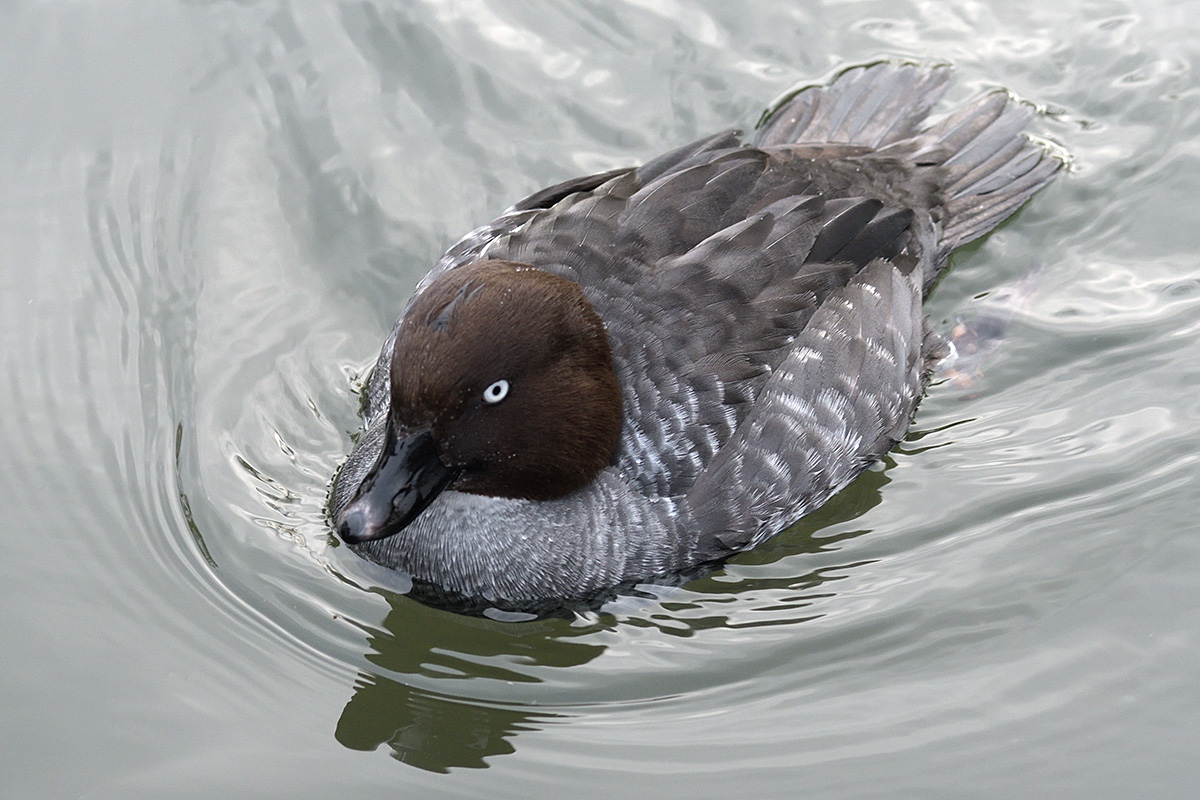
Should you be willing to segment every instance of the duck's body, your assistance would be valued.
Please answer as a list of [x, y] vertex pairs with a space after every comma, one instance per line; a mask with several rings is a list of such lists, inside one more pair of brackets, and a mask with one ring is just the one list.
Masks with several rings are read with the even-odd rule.
[[456, 244], [423, 280], [385, 345], [368, 388], [365, 431], [335, 483], [331, 507], [341, 533], [361, 555], [450, 594], [519, 609], [595, 597], [614, 587], [659, 579], [756, 545], [824, 502], [901, 438], [921, 396], [937, 343], [925, 327], [920, 303], [953, 249], [990, 231], [1047, 182], [1062, 163], [1020, 133], [1033, 112], [997, 91], [922, 131], [950, 70], [883, 63], [846, 70], [828, 87], [805, 89], [777, 107], [747, 147], [733, 131], [713, 136], [634, 168], [578, 179], [538, 192]]

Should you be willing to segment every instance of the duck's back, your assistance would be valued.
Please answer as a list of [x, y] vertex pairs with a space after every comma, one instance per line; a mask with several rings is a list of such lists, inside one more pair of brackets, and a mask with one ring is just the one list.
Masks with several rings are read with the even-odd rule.
[[631, 170], [606, 175], [598, 186], [542, 200], [548, 207], [486, 245], [482, 255], [527, 263], [572, 278], [584, 286], [611, 338], [629, 420], [619, 455], [621, 468], [651, 494], [688, 497], [699, 518], [715, 526], [708, 544], [716, 551], [741, 549], [821, 502], [901, 436], [921, 394], [929, 352], [919, 302], [954, 248], [989, 231], [1050, 178], [1061, 163], [1020, 133], [1032, 111], [999, 92], [987, 96], [925, 132], [918, 130], [945, 87], [950, 70], [883, 63], [844, 72], [832, 85], [803, 90], [779, 105], [745, 148], [734, 131], [710, 137]]

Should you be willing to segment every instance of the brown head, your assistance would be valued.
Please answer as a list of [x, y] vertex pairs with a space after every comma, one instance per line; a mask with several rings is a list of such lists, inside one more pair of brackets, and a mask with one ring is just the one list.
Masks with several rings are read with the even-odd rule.
[[437, 279], [412, 302], [401, 323], [391, 363], [391, 404], [383, 453], [338, 521], [342, 537], [352, 542], [385, 537], [402, 529], [444, 488], [490, 496], [544, 500], [560, 497], [585, 486], [612, 460], [621, 432], [622, 402], [605, 328], [578, 284], [536, 268], [505, 261], [480, 261], [452, 270]]

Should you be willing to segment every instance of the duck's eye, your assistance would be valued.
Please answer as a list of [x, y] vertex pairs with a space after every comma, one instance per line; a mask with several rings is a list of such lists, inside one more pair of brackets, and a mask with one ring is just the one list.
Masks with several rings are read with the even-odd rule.
[[486, 388], [483, 393], [483, 399], [485, 403], [492, 404], [500, 403], [507, 395], [509, 390], [509, 381], [501, 379], [493, 383]]

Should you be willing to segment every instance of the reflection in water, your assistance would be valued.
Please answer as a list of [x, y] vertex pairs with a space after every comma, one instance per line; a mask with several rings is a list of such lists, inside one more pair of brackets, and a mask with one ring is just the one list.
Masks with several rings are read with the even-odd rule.
[[513, 753], [516, 749], [510, 739], [521, 730], [539, 730], [545, 721], [557, 715], [534, 713], [470, 702], [426, 692], [389, 678], [360, 673], [355, 685], [355, 691], [339, 719], [335, 735], [340, 744], [352, 750], [373, 750], [386, 742], [396, 759], [428, 771], [447, 772], [452, 768], [487, 768], [486, 757]]
[[[383, 631], [369, 631], [368, 642], [372, 650], [366, 657], [384, 671], [403, 676], [423, 676], [445, 681], [490, 679], [502, 683], [541, 681], [532, 668], [583, 666], [603, 653], [606, 647], [569, 640], [597, 629], [595, 625], [576, 627], [561, 619], [514, 625], [468, 618], [424, 607], [403, 597], [389, 595], [392, 608], [383, 622]], [[386, 742], [398, 760], [427, 770], [444, 772], [453, 767], [485, 768], [487, 757], [515, 752], [511, 739], [521, 730], [539, 730], [550, 719], [564, 717], [563, 713], [531, 712], [498, 703], [422, 689], [387, 676], [360, 672], [353, 693], [342, 714], [335, 733], [336, 740], [349, 749], [371, 750]]]

